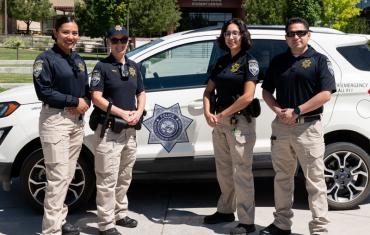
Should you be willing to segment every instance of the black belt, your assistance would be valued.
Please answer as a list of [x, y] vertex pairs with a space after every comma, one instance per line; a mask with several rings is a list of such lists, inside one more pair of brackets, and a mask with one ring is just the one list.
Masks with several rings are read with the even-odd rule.
[[[41, 104], [47, 109], [51, 108], [61, 110], [59, 111], [64, 111], [64, 108], [56, 107], [54, 107], [46, 103]], [[80, 114], [79, 116], [79, 120], [83, 120], [83, 114]]]
[[296, 123], [303, 123], [312, 122], [317, 120], [321, 120], [321, 115], [319, 114], [315, 115], [307, 116], [301, 116], [296, 119]]

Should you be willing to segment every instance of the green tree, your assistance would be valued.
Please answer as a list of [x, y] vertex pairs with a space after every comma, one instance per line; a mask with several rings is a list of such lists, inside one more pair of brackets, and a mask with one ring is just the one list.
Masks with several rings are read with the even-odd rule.
[[130, 16], [130, 32], [135, 36], [149, 36], [161, 34], [163, 32], [167, 32], [169, 33], [175, 31], [179, 24], [181, 17], [181, 13], [177, 4], [177, 0], [131, 0], [129, 4]]
[[350, 19], [360, 14], [360, 9], [356, 7], [356, 4], [360, 2], [360, 0], [322, 0], [322, 25], [334, 28], [340, 30], [344, 30], [349, 22]]
[[243, 0], [242, 7], [245, 13], [245, 19], [244, 19], [247, 24], [285, 24], [286, 16], [286, 9], [287, 7], [286, 0], [277, 0], [273, 1], [269, 0]]
[[318, 0], [287, 0], [287, 5], [289, 6], [287, 12], [287, 14], [288, 18], [293, 17], [301, 17], [307, 20], [310, 25], [316, 25], [319, 20], [320, 20], [320, 16], [321, 8]]
[[366, 34], [370, 34], [370, 28], [365, 17], [352, 17], [348, 22], [348, 23], [343, 30], [348, 33], [353, 33]]
[[10, 16], [15, 19], [21, 20], [25, 22], [27, 26], [27, 34], [29, 34], [30, 30], [30, 24], [34, 21], [41, 21], [46, 19], [54, 15], [55, 13], [49, 0], [9, 0], [8, 3], [9, 4]]
[[85, 0], [83, 1], [77, 1], [75, 4], [75, 16], [77, 21], [79, 25], [79, 30], [82, 35], [93, 37], [104, 37], [107, 30], [110, 26], [115, 25], [125, 25], [128, 9], [126, 1], [119, 0], [115, 1], [109, 0]]

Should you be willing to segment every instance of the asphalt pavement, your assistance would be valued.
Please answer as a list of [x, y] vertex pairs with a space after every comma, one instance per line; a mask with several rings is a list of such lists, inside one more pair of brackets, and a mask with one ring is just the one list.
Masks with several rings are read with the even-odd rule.
[[[215, 212], [219, 191], [216, 181], [198, 182], [134, 182], [129, 191], [129, 205], [130, 209], [129, 216], [138, 220], [138, 227], [130, 229], [117, 226], [118, 230], [124, 235], [196, 235], [229, 234], [229, 230], [238, 224], [236, 222], [213, 225], [204, 225], [202, 221], [204, 216]], [[41, 234], [41, 228], [42, 214], [31, 209], [22, 197], [17, 179], [12, 186], [12, 191], [8, 192], [0, 191], [0, 234], [16, 235]], [[329, 234], [338, 235], [370, 234], [370, 197], [366, 202], [353, 210], [329, 212], [331, 223], [329, 227]], [[267, 179], [257, 179], [255, 183], [256, 187], [256, 226], [258, 231], [273, 221], [274, 204], [273, 199], [273, 181], [271, 177]], [[296, 179], [296, 186], [293, 225], [292, 230], [294, 235], [308, 234], [308, 222], [311, 217], [307, 202], [307, 196], [304, 189], [304, 182], [300, 179]], [[68, 215], [69, 222], [76, 224], [82, 229], [81, 235], [98, 234], [96, 219], [96, 208], [94, 198], [83, 208]], [[256, 231], [253, 235], [259, 234]]]

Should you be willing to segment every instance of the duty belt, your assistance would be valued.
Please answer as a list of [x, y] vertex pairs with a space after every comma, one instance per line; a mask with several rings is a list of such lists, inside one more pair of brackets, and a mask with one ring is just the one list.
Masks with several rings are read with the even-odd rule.
[[301, 124], [309, 122], [312, 122], [317, 120], [321, 120], [321, 115], [319, 114], [315, 115], [307, 116], [300, 116], [296, 119], [296, 123], [300, 123]]

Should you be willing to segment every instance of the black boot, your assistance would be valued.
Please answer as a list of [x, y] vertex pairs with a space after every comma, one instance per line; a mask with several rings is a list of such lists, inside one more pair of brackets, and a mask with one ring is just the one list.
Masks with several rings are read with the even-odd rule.
[[123, 226], [123, 227], [132, 228], [136, 227], [138, 223], [137, 220], [131, 218], [127, 216], [121, 219], [116, 221], [116, 225]]
[[233, 213], [227, 213], [229, 214], [224, 213], [216, 212], [214, 214], [210, 215], [204, 217], [204, 224], [215, 224], [227, 222], [233, 222], [235, 219], [235, 217]]
[[99, 235], [121, 235], [121, 234], [116, 228], [112, 228], [104, 231], [99, 231]]
[[62, 235], [78, 235], [80, 234], [79, 227], [77, 226], [75, 226], [67, 222], [68, 223], [63, 224], [62, 227]]
[[255, 225], [253, 224], [242, 224], [240, 222], [237, 226], [230, 231], [230, 235], [248, 235], [246, 234], [252, 233], [256, 231]]
[[284, 230], [279, 228], [273, 224], [270, 224], [270, 225], [262, 230], [261, 230], [259, 234], [262, 235], [289, 235], [291, 234], [291, 230]]

